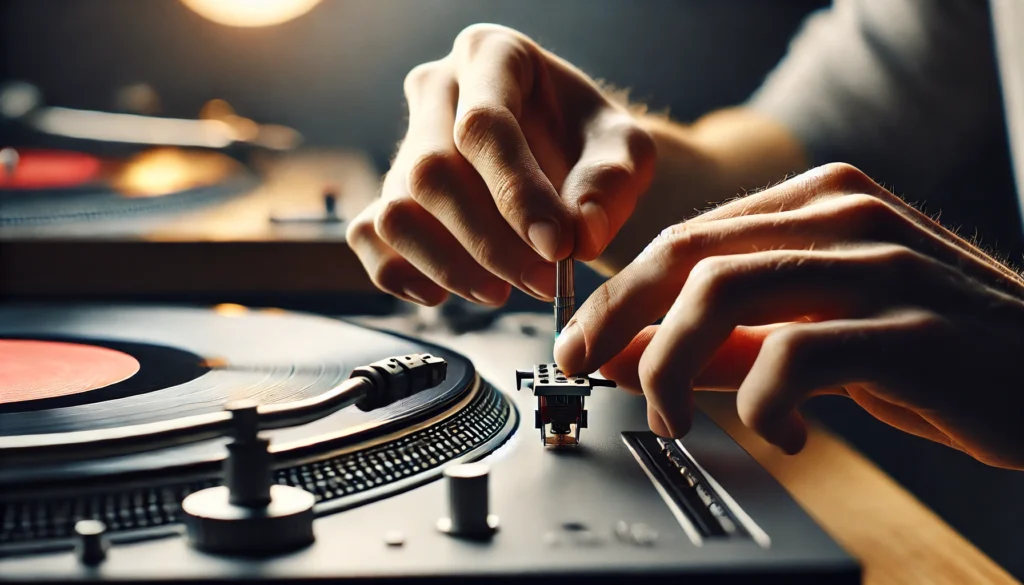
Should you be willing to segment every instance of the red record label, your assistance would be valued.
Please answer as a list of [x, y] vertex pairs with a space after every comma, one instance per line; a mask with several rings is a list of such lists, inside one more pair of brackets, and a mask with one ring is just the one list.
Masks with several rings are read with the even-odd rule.
[[0, 188], [11, 189], [51, 189], [81, 186], [99, 180], [102, 164], [99, 158], [88, 154], [68, 151], [29, 149], [18, 149], [18, 158], [12, 175], [4, 168], [0, 167]]
[[139, 371], [140, 365], [136, 358], [128, 354], [108, 348], [64, 342], [30, 340], [0, 339], [0, 404], [52, 398], [96, 390], [127, 379]]

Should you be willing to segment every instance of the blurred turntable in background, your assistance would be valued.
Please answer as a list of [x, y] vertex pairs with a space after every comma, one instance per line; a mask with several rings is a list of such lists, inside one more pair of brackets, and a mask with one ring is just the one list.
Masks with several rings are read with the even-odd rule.
[[[343, 218], [359, 211], [375, 193], [376, 171], [363, 153], [333, 148], [301, 148], [302, 136], [295, 129], [279, 124], [261, 123], [238, 114], [225, 99], [208, 98], [194, 117], [168, 116], [157, 89], [146, 83], [128, 83], [116, 89], [106, 107], [78, 108], [49, 105], [38, 87], [24, 80], [6, 80], [0, 88], [0, 161], [0, 222], [4, 255], [0, 293], [12, 298], [184, 299], [201, 302], [240, 301], [261, 304], [317, 306], [337, 312], [375, 312], [393, 304], [371, 292], [362, 270], [353, 261], [344, 240]], [[317, 2], [206, 2], [191, 0], [185, 4], [219, 24], [239, 26], [265, 26], [291, 19], [311, 9]], [[319, 268], [329, 258], [334, 270]]]

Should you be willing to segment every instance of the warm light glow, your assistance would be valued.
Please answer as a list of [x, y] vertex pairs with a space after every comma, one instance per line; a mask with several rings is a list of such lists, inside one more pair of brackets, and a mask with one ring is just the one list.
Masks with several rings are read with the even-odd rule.
[[181, 0], [184, 4], [196, 12], [212, 21], [230, 26], [251, 27], [268, 26], [288, 21], [308, 12], [322, 0]]
[[225, 317], [238, 317], [247, 314], [249, 311], [248, 307], [239, 304], [229, 303], [221, 303], [223, 304], [218, 304], [212, 307], [213, 311], [219, 315]]
[[237, 171], [240, 163], [223, 154], [212, 152], [197, 152], [185, 151], [174, 148], [159, 148], [142, 152], [133, 156], [125, 162], [120, 172], [111, 179], [112, 184], [119, 193], [127, 197], [153, 197], [217, 184], [224, 181]]

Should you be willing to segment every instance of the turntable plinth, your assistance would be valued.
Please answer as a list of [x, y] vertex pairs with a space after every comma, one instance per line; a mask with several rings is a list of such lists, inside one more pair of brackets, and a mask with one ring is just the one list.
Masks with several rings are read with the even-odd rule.
[[7, 222], [0, 230], [0, 295], [12, 298], [165, 298], [176, 296], [212, 302], [250, 302], [255, 297], [271, 298], [377, 292], [345, 241], [346, 222], [272, 222], [273, 215], [306, 214], [323, 210], [325, 190], [337, 193], [337, 211], [342, 218], [352, 218], [375, 197], [379, 177], [368, 159], [362, 153], [339, 151], [301, 151], [254, 162], [255, 175], [238, 177], [222, 188], [235, 191], [199, 206], [179, 206], [121, 216], [116, 213], [50, 222]]

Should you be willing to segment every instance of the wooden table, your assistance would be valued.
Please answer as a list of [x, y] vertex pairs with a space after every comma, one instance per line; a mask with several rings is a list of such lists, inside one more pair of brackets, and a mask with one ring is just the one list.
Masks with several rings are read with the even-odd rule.
[[705, 393], [698, 396], [697, 404], [736, 440], [779, 481], [811, 516], [839, 543], [863, 564], [865, 585], [884, 585], [1020, 583], [876, 466], [853, 448], [821, 426], [812, 426], [806, 449], [796, 456], [788, 456], [762, 440], [740, 422], [736, 414], [733, 394]]

